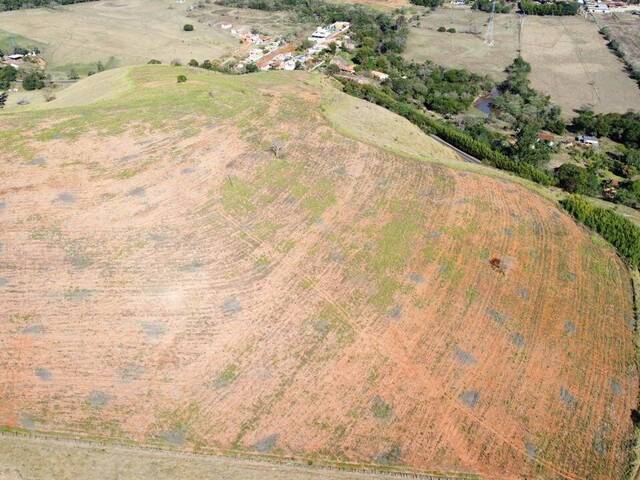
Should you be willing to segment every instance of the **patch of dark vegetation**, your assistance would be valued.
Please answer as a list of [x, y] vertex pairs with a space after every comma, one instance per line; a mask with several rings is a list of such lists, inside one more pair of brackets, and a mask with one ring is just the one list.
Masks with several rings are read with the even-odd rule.
[[200, 270], [201, 270], [204, 265], [204, 264], [198, 261], [193, 261], [182, 266], [181, 265], [180, 270], [184, 272], [194, 273]]
[[461, 349], [460, 347], [456, 346], [454, 350], [457, 361], [464, 365], [472, 365], [476, 363], [476, 361], [474, 357], [471, 353]]
[[509, 316], [498, 311], [494, 309], [488, 308], [487, 308], [486, 312], [489, 317], [496, 322], [501, 325], [503, 325], [509, 320]]
[[253, 449], [261, 453], [267, 453], [271, 451], [276, 446], [279, 436], [278, 434], [271, 434], [259, 440], [253, 447]]
[[222, 305], [222, 309], [225, 314], [230, 315], [240, 312], [242, 307], [240, 303], [236, 297], [230, 297], [225, 299]]
[[610, 383], [611, 391], [612, 391], [614, 395], [618, 396], [623, 394], [623, 389], [619, 382], [615, 379], [611, 379]]
[[62, 192], [57, 195], [56, 200], [56, 201], [67, 204], [71, 204], [75, 203], [76, 200], [74, 195], [70, 193], [66, 192]]
[[29, 161], [27, 164], [31, 166], [42, 166], [46, 164], [46, 158], [41, 156], [39, 156]]
[[514, 345], [519, 348], [523, 348], [525, 344], [525, 340], [522, 334], [518, 333], [519, 332], [514, 332], [511, 336], [511, 340], [513, 344]]
[[137, 380], [143, 376], [146, 370], [144, 366], [142, 365], [130, 363], [123, 367], [119, 372], [120, 379], [124, 383], [129, 383], [133, 381]]
[[131, 196], [141, 197], [145, 196], [146, 192], [145, 188], [143, 187], [136, 187], [128, 192], [128, 195]]
[[420, 284], [424, 282], [424, 278], [421, 274], [417, 273], [412, 273], [409, 275], [409, 279], [412, 283], [416, 284]]
[[464, 390], [459, 398], [462, 402], [469, 407], [474, 408], [480, 400], [480, 395], [478, 391], [472, 390]]
[[387, 403], [379, 396], [375, 396], [371, 402], [371, 410], [375, 418], [383, 420], [388, 420], [393, 414], [393, 409], [391, 405]]
[[65, 291], [64, 296], [67, 300], [76, 301], [84, 301], [89, 299], [93, 295], [93, 291], [76, 287]]
[[53, 375], [49, 370], [45, 368], [40, 367], [35, 369], [35, 372], [36, 376], [40, 378], [41, 380], [48, 381], [52, 380], [53, 376]]
[[24, 334], [35, 335], [42, 335], [44, 332], [44, 326], [40, 324], [34, 324], [26, 327], [22, 329], [22, 333]]
[[223, 371], [219, 373], [213, 381], [212, 384], [214, 388], [218, 389], [227, 387], [233, 383], [239, 375], [239, 371], [238, 366], [234, 364], [229, 364]]
[[402, 307], [399, 305], [395, 305], [395, 306], [391, 308], [388, 312], [388, 316], [391, 318], [400, 318], [402, 314]]
[[575, 324], [571, 321], [570, 320], [566, 320], [564, 324], [564, 330], [567, 335], [571, 336], [575, 334], [577, 330], [577, 328]]
[[397, 443], [390, 448], [379, 454], [374, 458], [374, 463], [382, 465], [395, 465], [401, 463], [402, 453], [401, 447]]
[[142, 328], [145, 334], [150, 337], [157, 338], [165, 334], [166, 330], [166, 325], [162, 323], [152, 322], [142, 322]]
[[165, 431], [160, 434], [160, 438], [161, 438], [168, 443], [178, 446], [182, 446], [185, 442], [186, 436], [186, 429], [182, 427], [169, 430]]
[[36, 428], [36, 423], [31, 416], [23, 413], [20, 417], [20, 423], [21, 427], [26, 429], [29, 430], [35, 430]]
[[525, 442], [525, 449], [529, 458], [533, 459], [531, 460], [536, 460], [537, 456], [537, 449], [536, 445], [531, 442]]
[[104, 392], [100, 391], [93, 391], [89, 396], [89, 402], [92, 407], [99, 408], [103, 408], [108, 404], [110, 400], [110, 396]]
[[560, 397], [564, 404], [568, 406], [574, 406], [577, 402], [576, 398], [569, 391], [569, 390], [564, 387], [561, 387], [560, 392]]

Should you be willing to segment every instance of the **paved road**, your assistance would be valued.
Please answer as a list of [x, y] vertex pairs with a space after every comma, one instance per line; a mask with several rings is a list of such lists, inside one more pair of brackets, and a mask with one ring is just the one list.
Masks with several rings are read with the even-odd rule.
[[441, 138], [433, 134], [429, 135], [438, 142], [452, 149], [460, 156], [463, 161], [471, 163], [482, 164], [480, 160], [473, 156], [461, 150], [445, 141]]

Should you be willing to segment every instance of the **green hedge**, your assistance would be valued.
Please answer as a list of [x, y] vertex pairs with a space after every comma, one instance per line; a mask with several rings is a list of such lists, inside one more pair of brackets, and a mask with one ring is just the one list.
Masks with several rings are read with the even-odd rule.
[[346, 79], [340, 78], [345, 92], [379, 105], [392, 111], [404, 117], [425, 131], [436, 135], [463, 151], [477, 158], [486, 164], [514, 173], [519, 176], [547, 186], [554, 184], [554, 178], [542, 170], [528, 163], [518, 162], [493, 149], [488, 145], [475, 139], [465, 132], [456, 127], [445, 122], [428, 116], [409, 104], [397, 100], [377, 87], [370, 85], [361, 85]]
[[632, 266], [636, 267], [640, 266], [640, 227], [610, 209], [596, 207], [583, 197], [575, 194], [561, 201], [564, 208], [576, 219], [598, 233], [614, 246], [622, 257], [626, 259]]

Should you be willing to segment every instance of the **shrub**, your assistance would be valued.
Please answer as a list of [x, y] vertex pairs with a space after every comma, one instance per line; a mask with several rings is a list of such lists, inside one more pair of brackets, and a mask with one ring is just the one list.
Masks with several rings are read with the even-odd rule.
[[562, 206], [577, 220], [598, 233], [615, 247], [620, 255], [628, 261], [632, 266], [636, 267], [640, 266], [640, 228], [632, 222], [611, 210], [594, 206], [582, 196], [573, 195], [561, 201]]
[[249, 62], [245, 67], [245, 72], [248, 73], [253, 73], [258, 71], [259, 69], [257, 65], [253, 62]]
[[183, 83], [187, 81], [187, 77], [184, 75], [178, 75], [177, 78], [177, 83]]
[[24, 76], [22, 85], [25, 90], [35, 90], [44, 88], [45, 84], [44, 82], [46, 76], [42, 72], [35, 70]]
[[189, 32], [194, 30], [194, 28], [192, 24], [186, 24], [183, 26], [183, 30]]
[[446, 30], [448, 31], [446, 32], [451, 33], [456, 33], [456, 29], [454, 28], [450, 28]]
[[446, 32], [446, 28], [444, 26], [440, 26], [437, 30], [439, 32]]
[[150, 59], [152, 60], [149, 60], [148, 64], [161, 64], [161, 61], [154, 59]]
[[192, 67], [198, 67], [199, 65], [198, 61], [194, 59], [191, 59], [188, 63], [189, 66]]

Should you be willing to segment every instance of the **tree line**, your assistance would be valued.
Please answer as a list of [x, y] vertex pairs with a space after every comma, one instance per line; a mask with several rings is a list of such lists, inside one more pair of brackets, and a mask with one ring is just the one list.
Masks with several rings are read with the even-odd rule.
[[58, 5], [64, 5], [87, 2], [97, 0], [30, 0], [26, 1], [22, 0], [0, 0], [0, 11], [6, 11], [31, 8], [48, 7], [54, 7]]
[[574, 1], [558, 1], [543, 3], [539, 3], [528, 0], [520, 0], [519, 7], [522, 12], [528, 15], [551, 16], [565, 16], [576, 15], [580, 7], [578, 3]]

